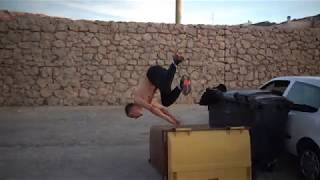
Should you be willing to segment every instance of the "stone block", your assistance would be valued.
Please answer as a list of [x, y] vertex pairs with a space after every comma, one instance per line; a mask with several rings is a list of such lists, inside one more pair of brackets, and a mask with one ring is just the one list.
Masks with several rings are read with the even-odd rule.
[[111, 74], [107, 73], [102, 76], [102, 81], [107, 83], [111, 83], [114, 82], [114, 78]]
[[66, 40], [67, 36], [68, 38], [68, 33], [66, 32], [57, 32], [56, 31], [55, 36], [58, 40]]

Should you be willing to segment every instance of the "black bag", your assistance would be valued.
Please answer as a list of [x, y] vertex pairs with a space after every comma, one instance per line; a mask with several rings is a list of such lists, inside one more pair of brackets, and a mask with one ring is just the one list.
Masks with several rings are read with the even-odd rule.
[[226, 86], [222, 84], [220, 84], [216, 87], [212, 88], [206, 88], [206, 90], [201, 97], [199, 104], [202, 105], [211, 105], [219, 102], [223, 96], [223, 92], [226, 92]]

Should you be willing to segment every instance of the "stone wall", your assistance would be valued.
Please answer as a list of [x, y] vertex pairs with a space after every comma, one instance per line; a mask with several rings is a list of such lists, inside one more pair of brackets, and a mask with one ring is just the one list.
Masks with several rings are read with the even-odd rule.
[[80, 21], [73, 21], [68, 19], [26, 14], [14, 15], [10, 14], [6, 16], [0, 16], [0, 106], [19, 105], [110, 105], [123, 104], [132, 100], [132, 91], [145, 74], [148, 67], [155, 64], [167, 66], [172, 62], [171, 58], [174, 52], [178, 51], [186, 57], [186, 62], [180, 65], [176, 77], [176, 84], [180, 76], [186, 74], [191, 76], [193, 84], [193, 92], [188, 96], [179, 98], [179, 103], [192, 103], [198, 101], [202, 92], [206, 87], [224, 83], [230, 88], [254, 88], [273, 77], [287, 75], [320, 75], [320, 28], [299, 29], [295, 30], [276, 27], [258, 27], [187, 25], [124, 22]]

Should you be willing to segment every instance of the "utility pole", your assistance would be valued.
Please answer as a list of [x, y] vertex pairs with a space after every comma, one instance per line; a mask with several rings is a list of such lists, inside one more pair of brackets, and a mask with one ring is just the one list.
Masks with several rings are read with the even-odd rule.
[[181, 24], [181, 20], [182, 10], [182, 0], [176, 0], [176, 22], [175, 20], [176, 24]]

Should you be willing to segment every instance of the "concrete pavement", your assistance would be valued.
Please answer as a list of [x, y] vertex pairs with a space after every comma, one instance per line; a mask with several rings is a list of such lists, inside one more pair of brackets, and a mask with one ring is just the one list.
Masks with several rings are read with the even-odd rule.
[[[54, 179], [80, 180], [85, 179], [96, 179], [119, 180], [127, 179], [138, 180], [161, 180], [161, 178], [156, 172], [148, 163], [149, 154], [148, 145], [149, 129], [151, 125], [166, 124], [166, 122], [146, 112], [144, 116], [139, 120], [133, 120], [126, 117], [123, 108], [118, 106], [98, 107], [93, 106], [87, 107], [4, 107], [0, 108], [0, 180], [5, 179], [33, 179], [37, 180]], [[188, 124], [207, 123], [208, 115], [207, 108], [194, 105], [176, 105], [169, 109], [180, 118], [183, 124]], [[286, 179], [295, 180], [301, 179], [295, 165], [295, 160], [289, 156], [285, 156], [273, 174], [263, 174], [259, 176], [259, 180], [282, 180]]]

